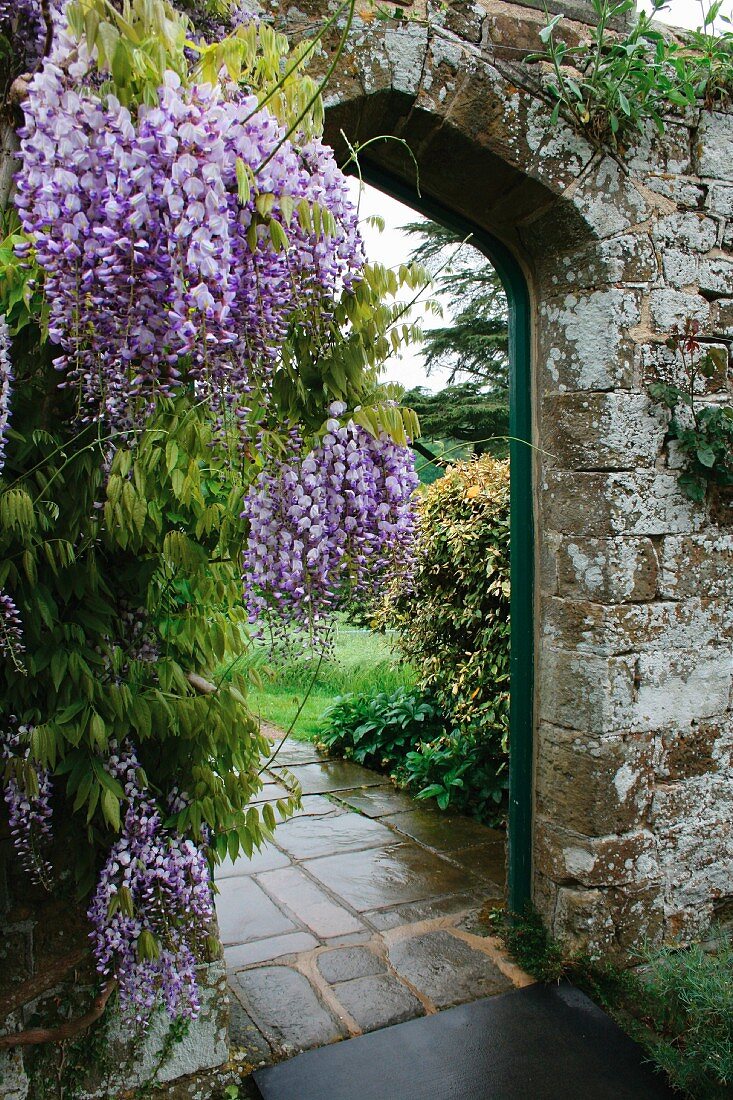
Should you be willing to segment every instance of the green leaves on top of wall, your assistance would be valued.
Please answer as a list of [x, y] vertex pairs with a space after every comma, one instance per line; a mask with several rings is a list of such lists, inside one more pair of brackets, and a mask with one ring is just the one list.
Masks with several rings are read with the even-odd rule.
[[[718, 34], [713, 27], [722, 7], [722, 0], [703, 6], [702, 27], [677, 38], [654, 22], [655, 15], [667, 8], [667, 0], [652, 0], [652, 12], [636, 12], [636, 0], [590, 0], [597, 17], [586, 38], [572, 45], [562, 33], [561, 14], [552, 18], [539, 34], [547, 50], [528, 59], [547, 64], [540, 86], [554, 104], [552, 119], [555, 123], [561, 115], [596, 145], [617, 147], [627, 142], [634, 131], [641, 132], [651, 119], [660, 134], [665, 132], [665, 118], [672, 112], [700, 106], [709, 107], [729, 99], [733, 85], [733, 34], [728, 30]], [[631, 29], [626, 33], [615, 30], [619, 20], [632, 15]]]

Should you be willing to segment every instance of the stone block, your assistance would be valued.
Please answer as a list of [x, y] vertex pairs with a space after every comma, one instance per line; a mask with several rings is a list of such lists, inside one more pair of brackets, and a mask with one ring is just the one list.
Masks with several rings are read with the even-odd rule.
[[645, 287], [659, 278], [659, 267], [656, 254], [648, 233], [630, 233], [593, 243], [593, 248], [559, 255], [554, 249], [538, 256], [537, 270], [539, 278], [546, 290], [544, 296], [557, 295], [559, 291], [587, 291], [613, 283], [622, 283], [628, 287]]
[[717, 256], [701, 260], [699, 264], [698, 281], [700, 291], [705, 294], [712, 294], [724, 296], [733, 293], [733, 259], [722, 256]]
[[606, 736], [588, 735], [541, 724], [539, 730], [536, 771], [537, 813], [565, 828], [596, 836], [603, 836], [630, 831], [644, 824], [651, 804], [653, 777], [653, 745], [646, 734], [613, 734]]
[[708, 188], [704, 204], [707, 209], [716, 214], [727, 217], [733, 216], [733, 185], [719, 184], [713, 183]]
[[[655, 381], [663, 381], [683, 383], [686, 372], [681, 353], [670, 349], [662, 341], [639, 345], [637, 355], [640, 385], [646, 386]], [[729, 359], [730, 355], [728, 344], [721, 342], [706, 342], [704, 350], [715, 350], [721, 353], [726, 365], [716, 370], [712, 377], [708, 379], [701, 376], [696, 379], [695, 392], [699, 396], [723, 393], [729, 390], [732, 378]], [[710, 329], [717, 329], [717, 324], [713, 322]], [[714, 305], [712, 317], [717, 315]], [[733, 311], [730, 318], [733, 322]]]
[[545, 491], [543, 495], [544, 523], [547, 529], [573, 536], [607, 537], [616, 535], [641, 536], [694, 533], [702, 527], [706, 517], [704, 508], [692, 502], [681, 493], [675, 473], [663, 471], [647, 471], [608, 473], [572, 472], [549, 470], [545, 478]]
[[653, 542], [649, 538], [570, 539], [560, 539], [555, 558], [556, 563], [557, 593], [561, 596], [607, 603], [651, 600], [655, 596], [657, 584], [657, 557]]
[[688, 317], [698, 321], [703, 329], [708, 328], [710, 317], [710, 303], [700, 294], [665, 288], [652, 291], [649, 297], [650, 317], [655, 330], [661, 334], [666, 334], [676, 327], [683, 328]]
[[733, 338], [733, 298], [720, 298], [711, 304], [710, 329], [711, 336], [719, 337], [726, 337]]
[[687, 649], [713, 647], [733, 638], [733, 608], [718, 600], [691, 599], [680, 602], [656, 602], [606, 605], [595, 602], [548, 597], [542, 604], [542, 634], [554, 648], [611, 656], [633, 652], [660, 651], [671, 654], [676, 649]]
[[558, 595], [558, 556], [562, 542], [562, 535], [552, 532], [544, 535], [539, 542], [539, 554], [540, 590], [543, 595]]
[[17, 1048], [12, 1050], [0, 1050], [0, 1096], [5, 1100], [33, 1100], [30, 1096], [30, 1082], [24, 1070], [22, 1054], [21, 1050]]
[[670, 536], [662, 540], [659, 552], [659, 591], [662, 598], [683, 599], [699, 595], [719, 599], [727, 600], [733, 597], [733, 533], [712, 531], [692, 536]]
[[[702, 774], [680, 781], [659, 785], [654, 794], [651, 810], [651, 828], [660, 835], [667, 834], [685, 824], [699, 834], [701, 822], [717, 821], [730, 821], [733, 817], [733, 787], [729, 776]], [[701, 849], [706, 846], [701, 841]]]
[[483, 24], [487, 16], [486, 10], [479, 3], [473, 3], [468, 0], [459, 0], [459, 2], [452, 3], [444, 13], [444, 24], [446, 29], [466, 41], [478, 44], [481, 40]]
[[635, 729], [660, 729], [676, 724], [685, 726], [694, 721], [716, 716], [727, 710], [730, 696], [732, 666], [730, 649], [726, 647], [702, 647], [698, 649], [640, 653], [637, 658], [635, 674], [636, 692], [628, 724]]
[[715, 247], [718, 235], [718, 222], [701, 212], [688, 211], [671, 214], [658, 220], [652, 230], [652, 237], [656, 245], [664, 249], [672, 248], [700, 255], [708, 252]]
[[593, 958], [606, 956], [613, 945], [615, 928], [607, 903], [608, 891], [560, 887], [551, 931], [554, 938], [558, 940], [569, 954], [589, 955]]
[[662, 263], [664, 278], [669, 286], [676, 289], [689, 288], [693, 289], [698, 281], [700, 262], [698, 257], [683, 250], [672, 248], [665, 248], [662, 254]]
[[658, 740], [655, 767], [657, 776], [664, 781], [678, 781], [722, 771], [730, 777], [733, 748], [733, 718], [727, 716], [693, 723], [689, 727], [674, 726], [662, 732]]
[[721, 181], [733, 181], [733, 117], [726, 113], [704, 111], [697, 130], [697, 170], [700, 176]]
[[627, 388], [631, 385], [634, 344], [627, 331], [638, 324], [641, 318], [640, 294], [610, 287], [585, 293], [575, 293], [547, 300], [541, 304], [539, 322], [539, 361], [543, 373], [542, 386], [546, 392]]
[[384, 31], [384, 50], [391, 77], [392, 88], [396, 91], [408, 95], [416, 96], [424, 69], [424, 63], [429, 41], [428, 28], [418, 23], [412, 22], [400, 24], [392, 24]]
[[634, 656], [602, 657], [554, 649], [544, 644], [541, 649], [541, 656], [538, 689], [538, 712], [540, 721], [593, 734], [622, 729], [627, 726], [633, 705], [635, 660]]
[[691, 180], [677, 178], [667, 173], [663, 174], [646, 175], [645, 184], [648, 189], [674, 202], [678, 207], [696, 209], [703, 205], [705, 198], [705, 193], [704, 189]]
[[658, 881], [659, 875], [655, 838], [649, 831], [641, 829], [627, 833], [602, 837], [591, 837], [558, 827], [544, 819], [539, 819], [536, 824], [534, 857], [537, 870], [562, 886], [579, 885], [596, 888], [623, 885], [643, 886]]
[[616, 161], [605, 156], [579, 181], [572, 194], [573, 204], [585, 221], [595, 237], [602, 238], [616, 236], [648, 220], [652, 212], [650, 206], [642, 192], [624, 172]]
[[661, 448], [666, 428], [664, 420], [646, 395], [610, 393], [571, 393], [547, 396], [542, 403], [543, 435], [545, 449], [550, 453], [552, 462], [565, 469], [590, 470], [618, 469], [624, 470], [653, 465]]

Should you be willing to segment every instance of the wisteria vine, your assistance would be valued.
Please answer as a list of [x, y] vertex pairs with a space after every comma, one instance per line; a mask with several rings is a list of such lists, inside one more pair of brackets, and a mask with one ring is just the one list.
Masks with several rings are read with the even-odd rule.
[[112, 746], [106, 766], [108, 773], [123, 786], [125, 812], [120, 836], [110, 850], [87, 914], [94, 930], [90, 933], [99, 974], [109, 978], [113, 973], [119, 984], [121, 1013], [145, 1026], [157, 1004], [162, 1004], [171, 1017], [195, 1018], [200, 1008], [195, 972], [197, 954], [201, 955], [214, 918], [210, 879], [206, 859], [193, 842], [164, 829], [158, 808], [142, 781], [140, 765], [132, 745]]
[[[55, 24], [51, 54], [44, 59], [46, 28], [38, 0], [0, 1], [0, 33], [15, 35], [26, 67], [24, 114], [15, 198], [25, 239], [16, 252], [42, 288], [60, 386], [77, 395], [73, 433], [101, 425], [108, 437], [133, 435], [160, 397], [189, 397], [220, 422], [222, 412], [258, 411], [252, 423], [269, 424], [284, 347], [297, 327], [309, 333], [312, 359], [339, 337], [338, 304], [359, 289], [366, 263], [356, 213], [332, 152], [306, 125], [290, 128], [247, 86], [224, 72], [210, 84], [170, 67], [150, 100], [125, 105], [100, 75], [93, 48], [73, 36], [59, 5], [52, 2]], [[247, 537], [243, 566], [245, 603], [252, 623], [273, 625], [282, 637], [294, 627], [317, 644], [324, 641], [327, 619], [345, 595], [378, 586], [394, 561], [411, 557], [415, 474], [410, 448], [358, 424], [338, 401], [314, 442], [303, 426], [292, 426], [288, 457], [265, 466], [243, 500]], [[217, 837], [204, 822], [189, 816], [186, 796], [147, 785], [134, 745], [109, 743], [104, 717], [94, 710], [79, 748], [80, 768], [90, 766], [96, 788], [87, 819], [101, 838], [115, 832], [87, 913], [99, 975], [117, 978], [124, 1016], [146, 1026], [156, 1005], [172, 1016], [194, 1017], [200, 1008], [194, 970], [210, 931], [214, 908], [207, 860], [201, 848], [170, 825], [175, 816], [214, 853]], [[24, 865], [46, 885], [50, 882], [51, 770], [32, 761], [30, 727], [12, 723], [0, 740], [11, 833]], [[92, 637], [94, 674], [135, 706], [132, 669], [159, 687], [165, 660], [147, 608], [117, 600], [113, 627]], [[8, 327], [0, 318], [0, 473], [4, 463], [13, 384]], [[0, 652], [17, 662], [23, 646], [20, 614], [11, 596], [0, 590]], [[78, 774], [60, 769], [56, 799], [75, 797], [77, 811], [92, 784], [79, 792]], [[240, 7], [232, 23], [249, 24], [255, 17]], [[193, 62], [199, 28], [188, 40], [186, 57]], [[183, 473], [166, 450], [169, 479]], [[236, 830], [236, 816], [227, 810], [225, 830]], [[239, 781], [237, 757], [227, 778]], [[19, 596], [31, 638], [31, 617]], [[103, 477], [112, 478], [110, 454]]]
[[393, 561], [409, 562], [412, 553], [415, 514], [413, 496], [418, 481], [411, 449], [394, 443], [384, 432], [377, 438], [351, 419], [342, 424], [337, 418], [345, 412], [345, 405], [333, 402], [323, 435], [317, 446], [308, 452], [297, 430], [290, 431], [292, 457], [263, 470], [245, 499], [243, 514], [250, 526], [244, 558], [245, 596], [252, 623], [271, 623], [283, 638], [295, 627], [311, 641], [323, 642], [328, 619], [346, 592], [359, 593], [376, 589]]

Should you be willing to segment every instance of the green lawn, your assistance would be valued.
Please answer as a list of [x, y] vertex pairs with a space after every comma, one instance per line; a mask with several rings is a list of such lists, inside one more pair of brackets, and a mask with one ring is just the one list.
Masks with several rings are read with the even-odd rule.
[[415, 673], [409, 665], [402, 663], [384, 635], [343, 623], [336, 626], [333, 657], [320, 661], [316, 658], [305, 658], [280, 664], [270, 663], [264, 647], [241, 659], [240, 667], [249, 666], [262, 682], [262, 686], [251, 685], [247, 698], [254, 715], [285, 730], [293, 724], [292, 734], [300, 740], [312, 739], [316, 732], [320, 716], [333, 699], [348, 692], [370, 691], [391, 693], [401, 686], [415, 684]]

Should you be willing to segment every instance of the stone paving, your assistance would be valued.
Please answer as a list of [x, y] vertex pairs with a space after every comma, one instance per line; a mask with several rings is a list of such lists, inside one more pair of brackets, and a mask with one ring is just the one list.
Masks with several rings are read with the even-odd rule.
[[253, 1065], [266, 1064], [308, 1049], [527, 984], [530, 980], [507, 957], [479, 919], [482, 907], [500, 904], [504, 890], [504, 835], [463, 817], [448, 817], [433, 807], [423, 807], [391, 786], [385, 777], [352, 763], [323, 759], [312, 745], [287, 739], [269, 769], [261, 800], [276, 799], [294, 775], [303, 787], [302, 811], [276, 828], [275, 839], [252, 857], [226, 863], [217, 871], [217, 910], [231, 993], [231, 1039]]

